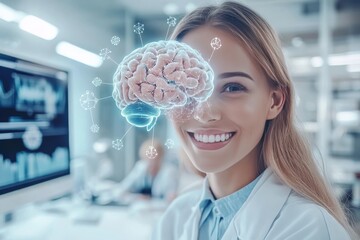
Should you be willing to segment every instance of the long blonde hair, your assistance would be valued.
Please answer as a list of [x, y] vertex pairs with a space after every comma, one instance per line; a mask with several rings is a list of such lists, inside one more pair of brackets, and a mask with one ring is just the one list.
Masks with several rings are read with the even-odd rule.
[[282, 110], [276, 118], [267, 122], [264, 134], [262, 140], [262, 144], [260, 156], [261, 165], [269, 166], [281, 180], [299, 194], [304, 197], [311, 200], [324, 208], [339, 222], [346, 228], [350, 235], [356, 235], [350, 226], [342, 208], [336, 197], [330, 189], [329, 183], [325, 180], [319, 171], [310, 147], [306, 140], [299, 133], [295, 126], [293, 101], [294, 93], [293, 86], [288, 73], [278, 38], [276, 34], [265, 20], [249, 8], [238, 3], [232, 2], [226, 2], [218, 6], [210, 6], [197, 9], [185, 16], [178, 24], [173, 33], [171, 38], [180, 41], [188, 32], [206, 24], [214, 27], [218, 27], [233, 34], [246, 48], [263, 70], [271, 87], [282, 91], [285, 97], [285, 102]]

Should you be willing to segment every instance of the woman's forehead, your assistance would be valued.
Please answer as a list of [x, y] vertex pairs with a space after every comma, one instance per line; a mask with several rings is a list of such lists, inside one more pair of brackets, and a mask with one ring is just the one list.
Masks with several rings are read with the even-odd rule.
[[[204, 59], [208, 60], [210, 65], [213, 69], [216, 75], [220, 74], [224, 72], [244, 71], [251, 75], [255, 74], [259, 70], [256, 63], [248, 52], [243, 46], [242, 42], [229, 33], [223, 30], [210, 26], [205, 25], [191, 31], [185, 35], [182, 41], [186, 43], [192, 47], [200, 52]], [[218, 49], [213, 49], [210, 43], [215, 37], [220, 39], [221, 43], [221, 47]]]

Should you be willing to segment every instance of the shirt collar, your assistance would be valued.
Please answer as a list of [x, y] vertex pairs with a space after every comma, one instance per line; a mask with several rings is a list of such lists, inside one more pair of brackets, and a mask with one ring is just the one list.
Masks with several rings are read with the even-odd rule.
[[202, 189], [201, 200], [199, 206], [201, 213], [208, 205], [212, 205], [217, 207], [220, 214], [224, 217], [229, 215], [234, 214], [240, 209], [248, 197], [258, 181], [261, 177], [261, 173], [257, 178], [242, 188], [235, 192], [229, 195], [219, 199], [215, 199], [210, 189], [208, 178], [206, 176]]
[[207, 177], [205, 177], [205, 179], [204, 183], [202, 187], [201, 200], [199, 206], [199, 207], [202, 212], [204, 208], [209, 204], [214, 202], [215, 200], [215, 199], [210, 189], [209, 182]]

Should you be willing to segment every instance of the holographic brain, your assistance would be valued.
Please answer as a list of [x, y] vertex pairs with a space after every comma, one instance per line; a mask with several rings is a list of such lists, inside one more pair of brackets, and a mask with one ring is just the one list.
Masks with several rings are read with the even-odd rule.
[[201, 54], [184, 43], [173, 41], [161, 41], [150, 43], [141, 48], [135, 50], [125, 57], [119, 65], [113, 77], [113, 83], [114, 87], [112, 96], [116, 102], [117, 106], [130, 123], [136, 126], [147, 127], [148, 131], [155, 125], [157, 117], [160, 115], [160, 109], [172, 109], [172, 108], [186, 105], [189, 101], [204, 102], [211, 94], [214, 87], [213, 83], [214, 75], [213, 71], [208, 63], [202, 58]]

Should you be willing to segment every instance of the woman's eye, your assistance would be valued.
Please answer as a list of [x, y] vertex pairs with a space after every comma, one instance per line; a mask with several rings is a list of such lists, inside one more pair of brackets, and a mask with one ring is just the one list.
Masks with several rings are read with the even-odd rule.
[[225, 85], [224, 84], [223, 91], [224, 92], [232, 92], [245, 91], [246, 89], [245, 87], [238, 83], [230, 83]]

